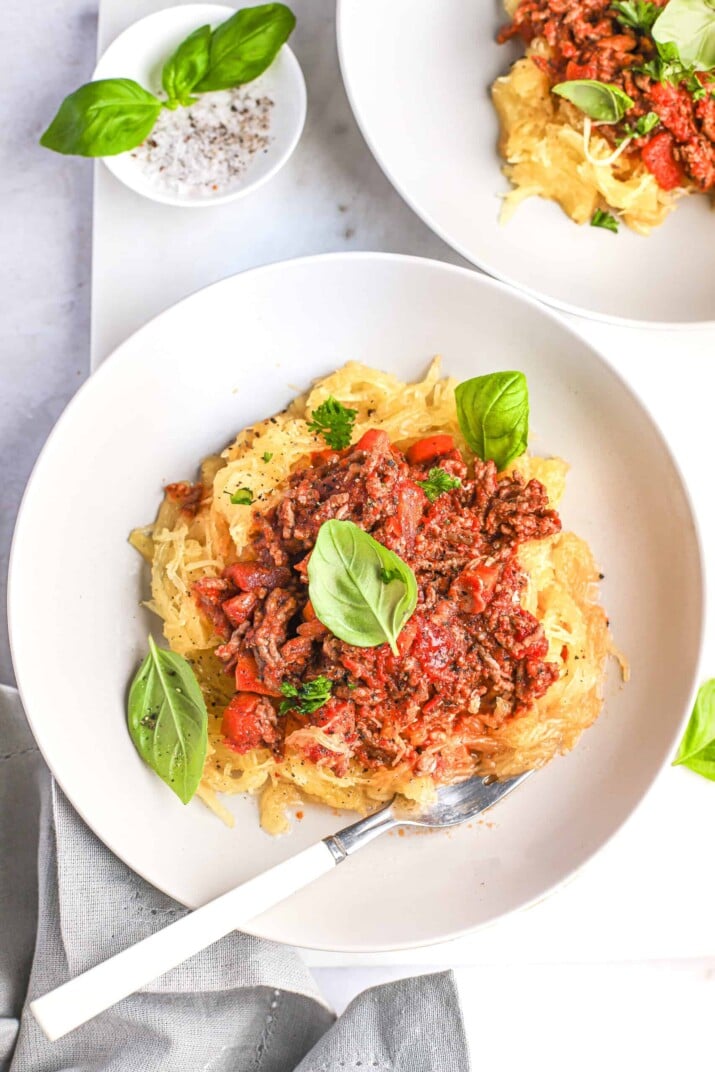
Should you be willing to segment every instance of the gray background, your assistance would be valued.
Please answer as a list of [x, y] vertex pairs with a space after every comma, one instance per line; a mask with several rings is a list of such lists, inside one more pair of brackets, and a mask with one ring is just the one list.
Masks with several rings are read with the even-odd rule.
[[[93, 64], [96, 29], [95, 4], [84, 0], [40, 0], [32, 5], [12, 0], [5, 10], [0, 52], [4, 75], [0, 98], [2, 152], [0, 202], [3, 255], [0, 264], [0, 455], [3, 475], [0, 490], [0, 598], [5, 606], [7, 556], [17, 508], [32, 465], [54, 422], [88, 372], [91, 197], [91, 165], [42, 150], [36, 142], [61, 97], [90, 74]], [[3, 613], [0, 637], [0, 682], [13, 682]]]

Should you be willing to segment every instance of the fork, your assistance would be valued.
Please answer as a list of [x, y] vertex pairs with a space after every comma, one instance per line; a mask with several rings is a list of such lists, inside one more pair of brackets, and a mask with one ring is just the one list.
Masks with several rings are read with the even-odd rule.
[[439, 789], [434, 802], [416, 811], [397, 797], [381, 809], [350, 825], [197, 909], [35, 1000], [29, 1004], [35, 1018], [47, 1037], [55, 1041], [235, 929], [317, 879], [386, 831], [402, 826], [444, 828], [460, 824], [491, 807], [521, 784], [532, 771], [504, 781], [480, 777]]

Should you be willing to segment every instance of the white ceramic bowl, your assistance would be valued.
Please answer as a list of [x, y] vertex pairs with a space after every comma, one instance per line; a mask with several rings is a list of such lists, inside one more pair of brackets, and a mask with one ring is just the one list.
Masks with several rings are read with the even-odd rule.
[[273, 939], [320, 948], [365, 951], [417, 945], [454, 937], [541, 897], [597, 852], [632, 812], [673, 750], [696, 680], [702, 625], [701, 561], [695, 524], [679, 473], [659, 432], [637, 398], [603, 359], [546, 308], [475, 272], [424, 260], [381, 254], [343, 254], [286, 262], [232, 277], [190, 297], [145, 326], [118, 349], [80, 390], [53, 431], [30, 481], [18, 520], [12, 553], [9, 603], [13, 657], [24, 704], [40, 747], [59, 782], [87, 823], [130, 866], [180, 901], [196, 906], [344, 825], [349, 817], [309, 806], [289, 837], [271, 838], [259, 829], [255, 798], [230, 798], [237, 826], [230, 831], [197, 800], [185, 808], [137, 756], [125, 727], [125, 691], [157, 620], [139, 605], [148, 592], [147, 570], [127, 541], [128, 530], [154, 518], [164, 483], [193, 476], [199, 459], [230, 441], [241, 427], [278, 410], [313, 380], [352, 358], [416, 379], [435, 353], [443, 353], [445, 370], [461, 379], [495, 369], [522, 368], [531, 388], [532, 450], [562, 455], [572, 466], [562, 512], [565, 524], [588, 538], [606, 575], [602, 591], [616, 640], [630, 659], [633, 680], [623, 688], [612, 666], [603, 715], [571, 755], [555, 761], [494, 810], [489, 823], [421, 836], [384, 837], [308, 889], [254, 921], [249, 930]]
[[667, 327], [715, 322], [715, 240], [715, 219], [707, 196], [686, 197], [664, 224], [646, 239], [622, 226], [619, 234], [572, 223], [556, 204], [535, 197], [522, 204], [508, 225], [499, 225], [500, 196], [510, 188], [501, 171], [502, 162], [497, 151], [498, 123], [488, 90], [495, 78], [507, 72], [520, 49], [496, 45], [496, 32], [507, 20], [500, 0], [338, 0], [338, 44], [342, 73], [354, 114], [374, 155], [397, 190], [430, 227], [462, 255], [486, 271], [559, 308], [598, 319]]
[[[137, 193], [161, 203], [184, 207], [207, 207], [240, 198], [265, 183], [283, 167], [298, 144], [306, 117], [306, 88], [300, 65], [288, 45], [284, 45], [270, 68], [246, 88], [269, 96], [274, 102], [270, 123], [270, 142], [266, 152], [254, 155], [231, 187], [211, 195], [179, 194], [162, 189], [145, 174], [129, 152], [103, 158], [103, 162], [118, 179]], [[189, 4], [166, 8], [136, 22], [116, 38], [101, 57], [93, 74], [93, 80], [117, 77], [132, 78], [152, 92], [161, 95], [161, 72], [164, 62], [187, 36], [201, 25], [208, 24], [215, 26], [229, 17], [239, 8], [252, 5], [253, 0], [247, 0], [232, 7], [214, 4]]]

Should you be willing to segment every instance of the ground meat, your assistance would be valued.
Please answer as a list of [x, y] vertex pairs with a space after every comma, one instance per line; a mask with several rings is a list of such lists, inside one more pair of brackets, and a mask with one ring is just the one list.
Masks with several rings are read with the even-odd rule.
[[[549, 59], [536, 55], [532, 59], [548, 76], [552, 84], [575, 79], [593, 79], [618, 86], [635, 101], [623, 123], [599, 127], [599, 132], [615, 145], [642, 116], [654, 111], [662, 124], [646, 136], [633, 139], [627, 152], [641, 154], [644, 162], [664, 189], [693, 185], [703, 191], [715, 190], [715, 105], [712, 98], [713, 76], [710, 72], [697, 74], [697, 80], [681, 79], [678, 85], [658, 81], [639, 69], [657, 56], [656, 45], [648, 32], [622, 25], [608, 0], [521, 0], [511, 23], [498, 34], [501, 42], [519, 36], [528, 44], [538, 37], [545, 39], [551, 49]], [[699, 83], [708, 87], [708, 92], [700, 98]], [[652, 0], [660, 7], [666, 6], [668, 0]]]
[[[547, 645], [541, 624], [519, 604], [525, 577], [516, 560], [519, 545], [560, 531], [560, 521], [539, 481], [525, 482], [518, 473], [499, 476], [493, 463], [475, 460], [472, 474], [456, 449], [441, 454], [437, 464], [461, 483], [430, 502], [419, 482], [426, 480], [435, 458], [414, 465], [381, 434], [371, 445], [315, 456], [314, 463], [292, 474], [280, 503], [257, 517], [250, 547], [254, 559], [227, 567], [223, 578], [207, 578], [193, 586], [197, 603], [225, 639], [215, 653], [237, 677], [237, 697], [261, 695], [261, 705], [235, 698], [228, 723], [242, 748], [262, 732], [261, 743], [280, 753], [286, 737], [309, 724], [340, 740], [342, 747], [334, 751], [304, 734], [306, 756], [343, 774], [351, 756], [368, 769], [407, 763], [417, 772], [438, 776], [445, 761], [439, 749], [458, 725], [476, 738], [527, 709], [557, 678], [557, 667], [546, 661]], [[370, 648], [355, 647], [332, 635], [316, 617], [308, 597], [306, 565], [322, 523], [329, 518], [348, 518], [400, 555], [413, 569], [420, 593], [417, 608], [399, 635], [397, 656], [386, 644]], [[332, 682], [332, 697], [315, 711], [280, 715], [281, 685], [297, 689], [322, 675]]]
[[406, 460], [399, 461], [395, 453], [357, 450], [352, 453], [348, 464], [335, 452], [331, 455], [335, 460], [294, 474], [289, 492], [276, 509], [258, 523], [256, 543], [259, 560], [269, 564], [281, 564], [313, 545], [321, 524], [330, 519], [350, 519], [369, 531], [379, 521], [383, 521], [396, 513], [399, 496], [395, 488], [401, 476], [409, 472]]
[[508, 546], [515, 542], [541, 538], [553, 530], [552, 526], [557, 522], [557, 514], [549, 508], [547, 495], [543, 486], [534, 480], [525, 485], [519, 477], [509, 482], [503, 481], [496, 487], [493, 497], [485, 511], [483, 527], [493, 546], [497, 547]]
[[234, 591], [229, 581], [222, 578], [204, 577], [193, 584], [193, 595], [198, 607], [212, 624], [217, 635], [227, 639], [231, 633], [231, 626], [223, 605], [227, 601]]
[[271, 591], [266, 597], [265, 602], [256, 609], [253, 619], [253, 629], [246, 633], [243, 639], [244, 649], [249, 650], [256, 660], [260, 676], [270, 688], [279, 691], [284, 675], [285, 661], [281, 650], [288, 638], [288, 625], [298, 606], [297, 598], [286, 589], [278, 588]]
[[204, 489], [201, 483], [192, 484], [185, 482], [171, 483], [165, 487], [166, 496], [171, 502], [180, 507], [183, 514], [188, 517], [194, 517], [198, 511], [204, 494]]

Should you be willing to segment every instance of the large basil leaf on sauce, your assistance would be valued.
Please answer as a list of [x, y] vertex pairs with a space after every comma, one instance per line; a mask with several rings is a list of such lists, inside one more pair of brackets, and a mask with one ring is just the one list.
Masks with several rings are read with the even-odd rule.
[[527, 381], [523, 373], [516, 371], [504, 371], [473, 378], [458, 385], [455, 394], [458, 418], [461, 430], [470, 448], [484, 461], [493, 460], [499, 471], [503, 471], [510, 462], [525, 452], [528, 444], [529, 416], [529, 401]]
[[253, 81], [269, 67], [292, 32], [296, 23], [295, 15], [285, 4], [273, 3], [241, 9], [214, 30], [211, 38], [209, 64], [206, 74], [195, 88], [198, 93], [227, 89]]
[[107, 79], [87, 83], [65, 98], [52, 122], [40, 139], [40, 145], [60, 153], [96, 157], [115, 155], [136, 147], [146, 138], [153, 128], [162, 106], [159, 100], [132, 79]]
[[700, 687], [691, 716], [673, 765], [682, 765], [715, 782], [715, 679], [711, 679]]
[[177, 653], [158, 648], [150, 636], [148, 654], [138, 670], [130, 688], [128, 703], [128, 726], [135, 747], [145, 761], [185, 804], [191, 800], [200, 782], [207, 750], [207, 709], [199, 686], [190, 664]]
[[322, 525], [308, 563], [309, 597], [317, 617], [333, 634], [348, 643], [360, 647], [372, 647], [388, 643], [392, 651], [398, 655], [397, 637], [416, 607], [418, 594], [415, 576], [409, 566], [398, 556], [350, 521], [330, 520]]
[[655, 22], [652, 31], [653, 38], [661, 45], [674, 44], [681, 62], [685, 65], [700, 70], [709, 70], [715, 67], [715, 4], [710, 0], [670, 0]]
[[587, 116], [600, 123], [615, 124], [623, 118], [627, 110], [633, 106], [634, 101], [618, 87], [594, 80], [570, 80], [554, 86], [552, 92], [568, 100]]

